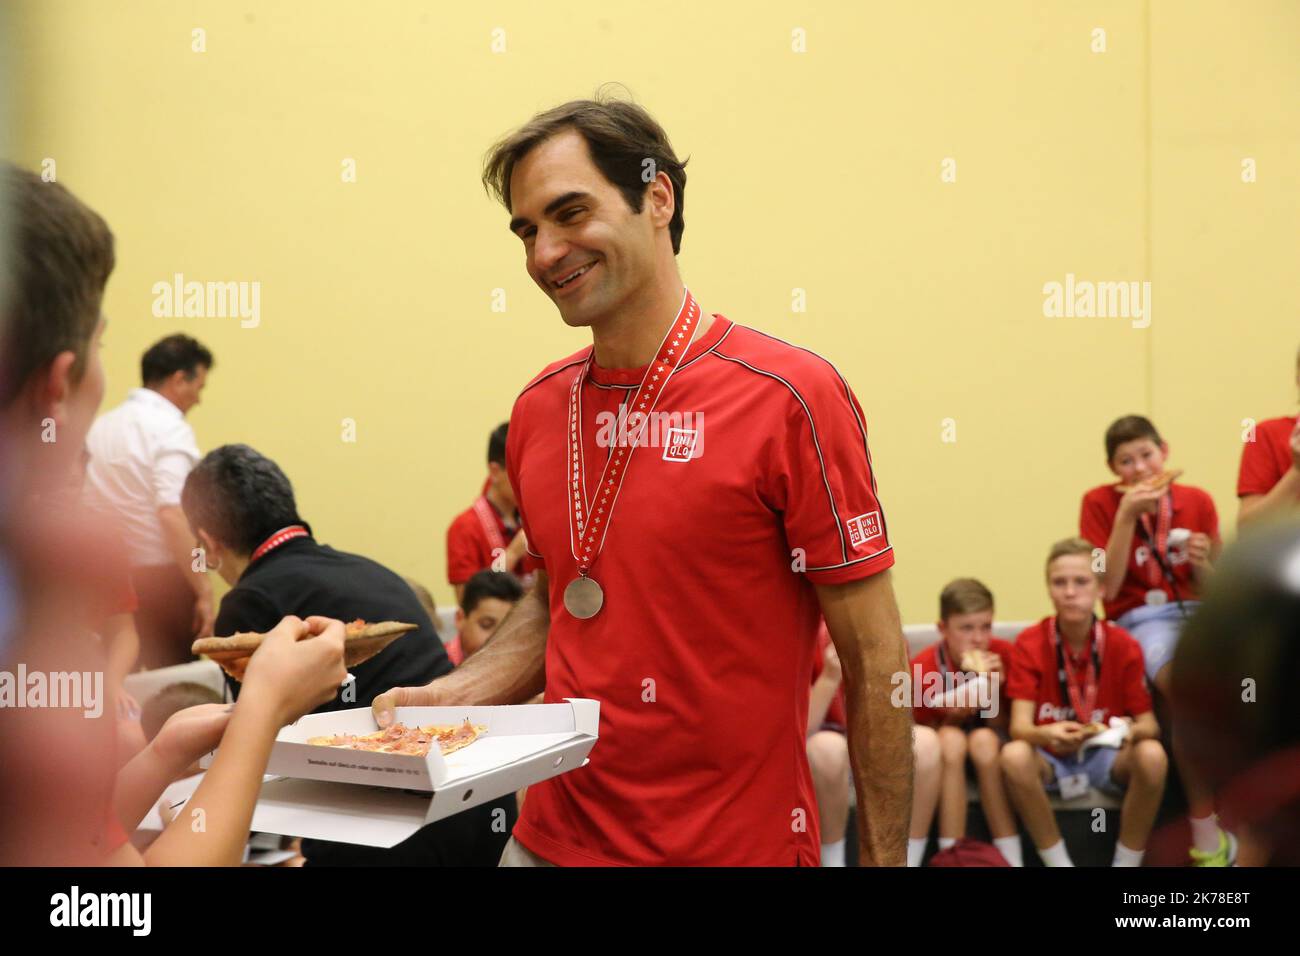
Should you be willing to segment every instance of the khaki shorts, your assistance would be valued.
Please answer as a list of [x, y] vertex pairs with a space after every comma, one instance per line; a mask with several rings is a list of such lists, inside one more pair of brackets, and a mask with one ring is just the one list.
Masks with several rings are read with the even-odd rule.
[[502, 867], [512, 866], [531, 867], [551, 867], [555, 865], [538, 856], [524, 846], [511, 836], [504, 849], [498, 865]]

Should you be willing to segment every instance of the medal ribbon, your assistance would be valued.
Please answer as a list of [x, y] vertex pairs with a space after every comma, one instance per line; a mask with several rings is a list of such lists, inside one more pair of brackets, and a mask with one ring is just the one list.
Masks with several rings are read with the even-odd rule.
[[[1168, 553], [1168, 541], [1172, 520], [1172, 494], [1168, 493], [1160, 499], [1154, 537], [1152, 532], [1150, 515], [1145, 513], [1139, 516], [1148, 541], [1167, 561]], [[1150, 585], [1153, 589], [1162, 587], [1163, 575], [1158, 561], [1154, 555], [1149, 558], [1145, 571]]]
[[486, 496], [481, 496], [475, 502], [473, 508], [488, 539], [491, 550], [495, 553], [498, 547], [503, 553], [507, 546], [499, 526], [496, 510], [486, 498]]
[[700, 308], [687, 288], [677, 316], [667, 332], [645, 374], [632, 402], [632, 413], [645, 415], [637, 427], [628, 448], [618, 447], [608, 457], [595, 493], [590, 499], [586, 497], [581, 405], [581, 389], [594, 359], [594, 350], [580, 369], [571, 386], [569, 401], [569, 492], [568, 499], [572, 553], [581, 577], [587, 577], [601, 550], [612, 518], [613, 508], [631, 460], [663, 391], [690, 344], [700, 315]]
[[1084, 688], [1080, 691], [1078, 678], [1075, 673], [1071, 655], [1063, 649], [1056, 618], [1048, 622], [1058, 664], [1058, 676], [1064, 692], [1063, 698], [1067, 698], [1075, 713], [1076, 721], [1083, 723], [1089, 722], [1097, 700], [1099, 688], [1099, 678], [1104, 639], [1104, 629], [1100, 620], [1094, 622], [1091, 647], [1086, 649], [1088, 658], [1083, 678]]

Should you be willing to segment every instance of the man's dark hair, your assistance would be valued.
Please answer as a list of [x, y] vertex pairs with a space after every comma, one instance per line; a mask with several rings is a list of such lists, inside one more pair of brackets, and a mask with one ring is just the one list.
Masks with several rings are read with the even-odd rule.
[[208, 453], [188, 475], [182, 492], [181, 505], [194, 531], [202, 529], [238, 554], [250, 554], [267, 538], [285, 526], [303, 523], [297, 512], [292, 485], [276, 463], [246, 445], [235, 444], [222, 446]]
[[157, 342], [144, 353], [141, 360], [141, 375], [144, 386], [158, 385], [178, 371], [184, 372], [188, 380], [194, 378], [200, 368], [212, 369], [214, 362], [212, 353], [192, 337], [178, 333], [166, 337]]
[[[642, 211], [647, 187], [659, 171], [666, 173], [673, 186], [675, 206], [669, 229], [674, 254], [679, 253], [684, 224], [684, 198], [687, 160], [679, 161], [664, 130], [642, 107], [630, 102], [610, 97], [598, 91], [595, 99], [571, 101], [538, 114], [494, 145], [485, 158], [482, 178], [485, 188], [511, 212], [510, 182], [514, 167], [538, 145], [567, 130], [576, 130], [585, 140], [593, 162], [609, 183], [619, 189], [632, 212], [638, 214]], [[645, 177], [646, 171], [654, 171], [648, 181]]]
[[58, 182], [44, 182], [37, 174], [0, 161], [0, 268], [0, 409], [11, 404], [31, 375], [49, 364], [60, 352], [71, 351], [77, 356], [70, 375], [75, 383], [84, 375], [89, 346], [100, 317], [104, 288], [115, 264], [114, 238], [105, 221]]
[[1143, 416], [1131, 415], [1119, 418], [1109, 426], [1104, 437], [1108, 462], [1113, 461], [1116, 452], [1122, 444], [1147, 437], [1159, 445], [1163, 442], [1153, 423]]
[[505, 458], [508, 429], [508, 423], [502, 423], [490, 434], [488, 448], [487, 459], [489, 463], [496, 463], [504, 467], [506, 462]]
[[511, 573], [488, 570], [478, 572], [469, 578], [464, 588], [460, 604], [463, 612], [468, 616], [484, 599], [495, 598], [515, 604], [523, 595], [523, 587], [517, 578]]

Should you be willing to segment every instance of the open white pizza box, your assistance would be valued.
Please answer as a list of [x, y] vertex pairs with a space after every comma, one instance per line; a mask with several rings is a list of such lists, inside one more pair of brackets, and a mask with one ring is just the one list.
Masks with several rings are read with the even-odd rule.
[[444, 757], [435, 746], [427, 757], [366, 752], [307, 744], [307, 738], [345, 733], [362, 734], [378, 730], [370, 707], [308, 715], [281, 730], [271, 753], [264, 782], [250, 828], [254, 831], [390, 848], [427, 824], [508, 794], [524, 787], [583, 766], [598, 737], [599, 701], [570, 698], [561, 704], [455, 707], [398, 707], [394, 719], [408, 725], [457, 725], [467, 720], [488, 730], [471, 744]]

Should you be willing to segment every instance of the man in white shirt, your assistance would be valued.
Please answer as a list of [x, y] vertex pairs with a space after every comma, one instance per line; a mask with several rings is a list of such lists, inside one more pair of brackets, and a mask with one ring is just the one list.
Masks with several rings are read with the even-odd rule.
[[149, 669], [191, 661], [190, 644], [195, 637], [212, 635], [215, 616], [212, 589], [205, 572], [193, 570], [195, 540], [179, 504], [186, 476], [201, 457], [192, 428], [184, 416], [198, 401], [214, 359], [208, 349], [189, 336], [178, 334], [160, 340], [145, 353], [141, 362], [143, 387], [132, 390], [123, 404], [101, 416], [92, 426], [86, 442], [90, 457], [86, 479], [86, 496], [93, 506], [118, 518], [130, 553], [131, 578], [139, 599], [135, 625], [140, 639], [139, 665]]

